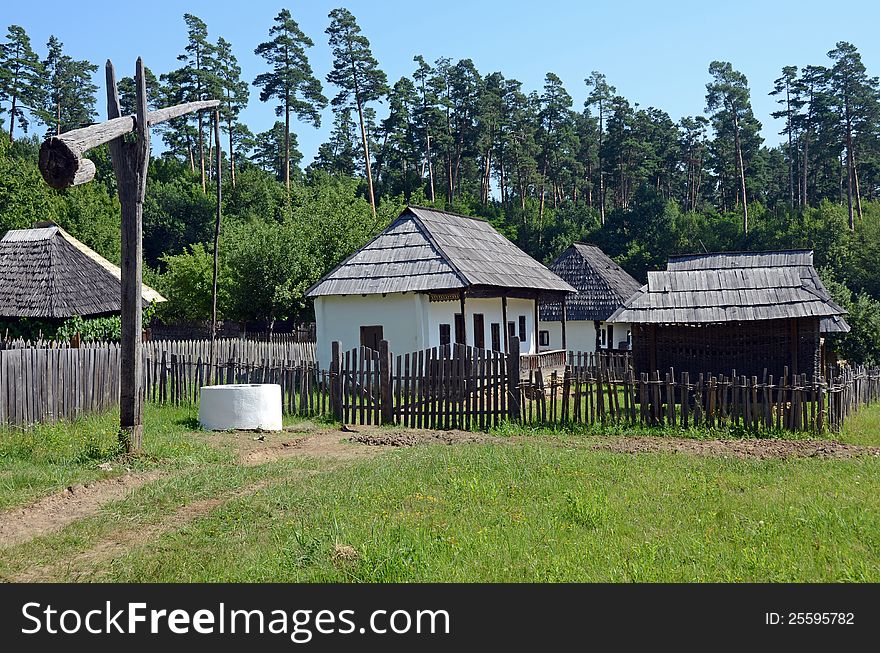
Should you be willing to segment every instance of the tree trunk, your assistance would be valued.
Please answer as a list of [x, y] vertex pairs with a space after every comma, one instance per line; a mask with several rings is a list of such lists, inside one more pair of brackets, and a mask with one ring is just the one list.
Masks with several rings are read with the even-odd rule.
[[285, 113], [284, 158], [283, 167], [285, 187], [288, 195], [290, 194], [290, 168], [289, 164], [290, 156], [290, 144], [289, 140], [290, 130], [290, 97], [288, 92], [285, 96]]
[[743, 160], [739, 132], [739, 120], [734, 109], [734, 132], [736, 152], [740, 175], [740, 189], [743, 206], [743, 233], [747, 236], [749, 227], [748, 218], [748, 208]]
[[809, 130], [804, 132], [804, 157], [802, 165], [803, 169], [802, 182], [802, 206], [804, 207], [808, 206], [808, 173], [809, 161], [808, 157], [809, 153]]
[[846, 177], [847, 195], [848, 213], [849, 227], [852, 232], [854, 228], [853, 187], [853, 165], [852, 148], [851, 125], [847, 118], [846, 133], [847, 159], [846, 165], [847, 173]]
[[10, 113], [10, 118], [9, 137], [11, 143], [14, 140], [13, 135], [16, 113], [17, 96], [13, 94], [12, 99]]
[[198, 131], [200, 166], [201, 183], [203, 192], [206, 192], [205, 164], [204, 151], [203, 118], [199, 112], [198, 117]]
[[229, 141], [229, 149], [230, 171], [230, 179], [232, 187], [235, 188], [235, 158], [234, 151], [233, 128], [233, 124], [231, 120], [228, 121]]

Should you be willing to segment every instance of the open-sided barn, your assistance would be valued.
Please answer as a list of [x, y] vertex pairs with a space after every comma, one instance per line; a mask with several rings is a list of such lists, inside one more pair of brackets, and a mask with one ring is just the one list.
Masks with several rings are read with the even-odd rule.
[[775, 252], [700, 254], [671, 258], [667, 270], [648, 272], [648, 282], [609, 319], [613, 323], [632, 323], [634, 364], [638, 371], [664, 370], [673, 367], [676, 371], [726, 373], [762, 376], [765, 371], [778, 377], [787, 367], [790, 374], [820, 374], [822, 365], [822, 332], [846, 330], [845, 311], [832, 300], [813, 269], [811, 252]]

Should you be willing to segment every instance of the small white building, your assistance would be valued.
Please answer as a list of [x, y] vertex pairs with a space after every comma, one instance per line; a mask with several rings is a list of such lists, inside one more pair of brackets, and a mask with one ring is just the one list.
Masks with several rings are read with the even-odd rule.
[[538, 305], [543, 297], [559, 301], [575, 289], [501, 235], [485, 220], [417, 207], [408, 207], [390, 226], [310, 288], [306, 295], [314, 299], [318, 362], [321, 367], [329, 366], [332, 341], [340, 341], [343, 350], [361, 346], [377, 349], [380, 340], [387, 340], [392, 353], [402, 354], [458, 342], [479, 348], [507, 352], [510, 338], [518, 338], [521, 353], [538, 353]]
[[596, 246], [576, 243], [567, 248], [548, 268], [576, 289], [577, 294], [568, 296], [562, 301], [549, 298], [542, 300], [540, 310], [539, 335], [540, 351], [566, 349], [573, 352], [592, 352], [600, 350], [628, 350], [631, 346], [630, 325], [623, 323], [610, 324], [605, 321], [632, 296], [642, 285], [632, 277]]

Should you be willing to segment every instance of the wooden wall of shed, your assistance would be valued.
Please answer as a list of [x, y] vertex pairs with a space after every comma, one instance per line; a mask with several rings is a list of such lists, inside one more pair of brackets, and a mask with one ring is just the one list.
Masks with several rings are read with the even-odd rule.
[[[632, 324], [634, 366], [639, 373], [675, 368], [676, 372], [687, 371], [692, 375], [701, 373], [730, 374], [733, 369], [739, 375], [762, 377], [765, 370], [779, 379], [787, 365], [790, 373], [818, 375], [821, 369], [819, 321], [813, 318], [802, 318], [798, 320], [772, 320], [695, 326], [691, 325], [666, 325]], [[796, 339], [796, 365], [793, 361], [792, 337]]]

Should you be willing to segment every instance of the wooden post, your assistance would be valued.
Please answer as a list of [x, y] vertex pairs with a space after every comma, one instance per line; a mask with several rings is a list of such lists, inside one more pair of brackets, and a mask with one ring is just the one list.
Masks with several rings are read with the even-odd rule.
[[[149, 130], [147, 120], [147, 103], [143, 62], [139, 57], [136, 66], [136, 94], [137, 102], [136, 141], [127, 143], [122, 135], [110, 141], [110, 154], [116, 176], [121, 209], [121, 334], [120, 439], [130, 453], [141, 449], [143, 429], [143, 408], [141, 391], [142, 361], [140, 354], [142, 326], [142, 216], [150, 151]], [[121, 112], [113, 64], [108, 60], [106, 67], [108, 114], [109, 119], [120, 118]]]
[[510, 350], [507, 355], [508, 407], [508, 416], [511, 421], [519, 421], [520, 417], [520, 400], [519, 393], [520, 371], [520, 345], [518, 337], [510, 339]]
[[508, 328], [507, 309], [507, 295], [502, 295], [502, 317], [503, 325], [502, 323], [504, 346], [504, 350], [506, 354], [510, 354], [510, 340]]
[[598, 320], [594, 320], [595, 336], [595, 350], [597, 357], [601, 349], [600, 327], [600, 323]]
[[567, 297], [563, 296], [562, 304], [561, 325], [561, 341], [562, 349], [567, 351], [567, 334], [566, 330], [567, 318]]
[[461, 290], [459, 295], [461, 316], [462, 316], [462, 340], [461, 344], [467, 345], [467, 323], [465, 309], [465, 290]]
[[391, 355], [388, 341], [383, 339], [379, 344], [379, 357], [378, 361], [379, 367], [379, 400], [381, 404], [381, 418], [383, 424], [388, 425], [393, 424], [393, 387], [391, 375]]
[[338, 341], [333, 341], [331, 347], [330, 380], [330, 403], [331, 413], [334, 419], [342, 422], [342, 405], [340, 369], [340, 355], [341, 343]]
[[[535, 351], [536, 354], [540, 352], [539, 337], [538, 333], [539, 329], [539, 311], [540, 293], [536, 293], [534, 300], [533, 327], [533, 332]], [[530, 352], [531, 348], [529, 348]]]
[[222, 184], [220, 134], [219, 120], [220, 122], [219, 110], [214, 111], [214, 128], [216, 163], [216, 208], [213, 250], [212, 298], [211, 336], [210, 353], [212, 360], [213, 358], [217, 329], [217, 306], [218, 284], [218, 266], [219, 244], [222, 210]]

